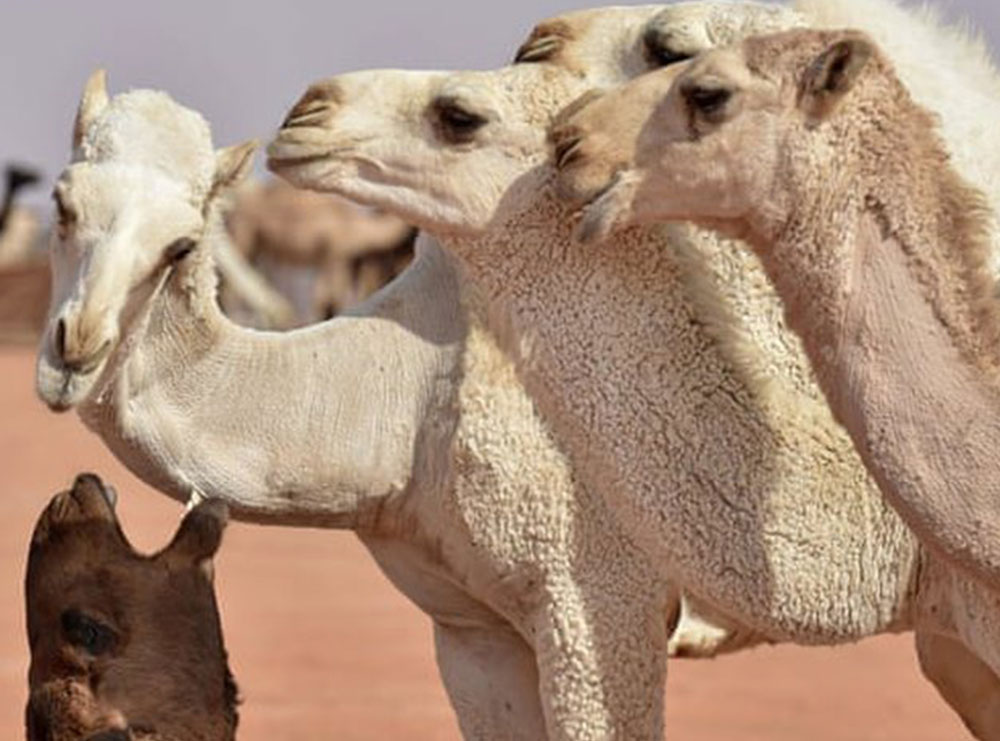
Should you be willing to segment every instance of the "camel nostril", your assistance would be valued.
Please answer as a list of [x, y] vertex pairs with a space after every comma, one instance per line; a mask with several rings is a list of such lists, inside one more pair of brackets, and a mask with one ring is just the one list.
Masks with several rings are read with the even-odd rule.
[[336, 85], [331, 83], [317, 83], [309, 88], [299, 101], [294, 105], [285, 118], [282, 124], [282, 128], [290, 128], [311, 126], [320, 123], [336, 105], [339, 99], [339, 91]]
[[581, 146], [584, 140], [582, 135], [575, 131], [559, 131], [554, 136], [554, 152], [556, 167], [561, 170], [580, 157], [581, 151]]
[[60, 360], [65, 360], [66, 344], [66, 333], [67, 333], [65, 320], [60, 318], [57, 323], [53, 340], [54, 344], [54, 348], [57, 356]]
[[297, 107], [290, 111], [288, 115], [282, 123], [282, 129], [313, 126], [319, 124], [328, 113], [331, 108], [325, 104], [315, 104], [308, 107]]

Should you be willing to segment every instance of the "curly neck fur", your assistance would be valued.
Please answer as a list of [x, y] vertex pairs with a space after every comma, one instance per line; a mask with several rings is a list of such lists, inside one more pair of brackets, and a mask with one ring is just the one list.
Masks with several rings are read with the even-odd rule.
[[[699, 234], [685, 250], [700, 251], [708, 267], [698, 267], [694, 258], [678, 260], [661, 229], [629, 229], [600, 245], [582, 246], [573, 239], [573, 219], [539, 173], [540, 186], [502, 222], [477, 237], [439, 236], [460, 257], [471, 278], [490, 299], [492, 329], [518, 360], [522, 380], [588, 485], [606, 493], [619, 514], [645, 546], [686, 584], [700, 584], [708, 600], [750, 618], [769, 634], [852, 631], [858, 627], [807, 624], [785, 596], [805, 588], [799, 579], [830, 570], [820, 551], [844, 548], [894, 551], [895, 565], [887, 568], [903, 595], [909, 582], [909, 540], [855, 458], [848, 438], [812, 394], [797, 392], [794, 376], [808, 362], [786, 345], [766, 343], [782, 359], [772, 362], [750, 338], [785, 336], [776, 297], [746, 288], [767, 283], [738, 248]], [[758, 569], [773, 579], [760, 593], [747, 594], [742, 575]], [[895, 597], [877, 608], [873, 623], [894, 620]], [[759, 383], [761, 367], [772, 369], [780, 381], [769, 385]], [[705, 311], [703, 307], [728, 301], [745, 289], [727, 311]], [[850, 587], [854, 596], [868, 589], [864, 576]], [[832, 573], [822, 600], [837, 593]], [[795, 545], [805, 541], [821, 545], [816, 552]], [[712, 564], [713, 580], [703, 579], [705, 564]], [[740, 553], [740, 565], [728, 564], [732, 553]], [[690, 274], [700, 269], [700, 280], [691, 285]], [[738, 289], [724, 282], [732, 274]], [[702, 528], [694, 523], [726, 523]], [[831, 603], [827, 616], [839, 613]]]

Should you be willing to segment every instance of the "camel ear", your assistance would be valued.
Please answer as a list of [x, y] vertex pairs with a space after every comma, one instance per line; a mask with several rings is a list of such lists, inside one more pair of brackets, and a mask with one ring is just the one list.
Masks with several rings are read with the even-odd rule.
[[171, 562], [181, 566], [198, 565], [211, 575], [211, 560], [220, 547], [224, 530], [228, 522], [228, 507], [223, 501], [216, 499], [209, 499], [200, 503], [185, 516], [173, 540], [163, 553]]
[[213, 191], [218, 192], [234, 185], [245, 179], [252, 169], [254, 155], [259, 145], [257, 140], [249, 140], [245, 142], [217, 150], [215, 155], [216, 167], [213, 182]]
[[832, 113], [838, 103], [854, 86], [874, 52], [873, 44], [862, 37], [849, 37], [836, 42], [829, 47], [812, 62], [807, 69], [802, 82], [800, 98], [800, 104], [809, 116], [816, 120], [823, 120]]
[[107, 106], [109, 102], [109, 96], [107, 90], [107, 77], [105, 69], [99, 69], [92, 72], [85, 85], [78, 108], [74, 123], [72, 144], [74, 150], [78, 149], [82, 142], [87, 129]]

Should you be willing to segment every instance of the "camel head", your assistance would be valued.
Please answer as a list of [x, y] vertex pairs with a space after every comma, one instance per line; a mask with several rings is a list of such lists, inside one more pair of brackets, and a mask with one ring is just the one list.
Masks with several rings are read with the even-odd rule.
[[202, 117], [159, 92], [140, 89], [109, 98], [103, 71], [99, 71], [88, 80], [78, 109], [73, 134], [73, 161], [59, 176], [53, 194], [58, 222], [50, 246], [53, 287], [48, 324], [41, 340], [36, 381], [39, 395], [53, 410], [67, 410], [88, 397], [124, 337], [145, 315], [144, 310], [163, 282], [201, 242], [210, 208], [217, 196], [247, 173], [252, 157], [254, 143], [213, 151], [208, 125]]
[[688, 219], [761, 244], [775, 240], [811, 184], [827, 181], [848, 169], [841, 165], [858, 152], [866, 130], [870, 135], [883, 119], [867, 113], [885, 110], [889, 102], [907, 97], [897, 79], [885, 73], [890, 65], [867, 37], [857, 32], [798, 30], [748, 39], [739, 44], [703, 54], [684, 68], [658, 71], [612, 91], [563, 119], [551, 132], [563, 195], [587, 206], [580, 231], [584, 238], [600, 238], [619, 225]]
[[27, 625], [31, 656], [26, 724], [28, 741], [124, 741], [143, 739], [170, 741], [230, 741], [237, 725], [236, 688], [228, 668], [212, 581], [211, 565], [228, 518], [225, 505], [213, 499], [200, 504], [187, 514], [170, 544], [152, 557], [136, 553], [124, 536], [115, 513], [116, 495], [97, 476], [80, 474], [71, 489], [55, 496], [38, 520], [31, 540], [26, 580]]
[[514, 65], [490, 72], [428, 72], [368, 71], [333, 77], [311, 86], [290, 111], [269, 150], [269, 165], [274, 172], [302, 187], [337, 192], [352, 199], [380, 206], [423, 228], [440, 232], [477, 233], [521, 204], [514, 191], [530, 199], [534, 188], [512, 189], [510, 185], [549, 175], [545, 129], [561, 110], [593, 89], [616, 84], [656, 67], [675, 64], [719, 38], [746, 28], [771, 30], [799, 23], [792, 11], [755, 4], [691, 3], [678, 5], [599, 9], [570, 14], [540, 23], [517, 53]]

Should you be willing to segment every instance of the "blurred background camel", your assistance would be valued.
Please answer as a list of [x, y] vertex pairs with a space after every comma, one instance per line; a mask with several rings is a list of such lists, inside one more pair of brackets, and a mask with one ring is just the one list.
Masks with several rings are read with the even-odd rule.
[[[336, 196], [298, 190], [276, 179], [261, 183], [254, 183], [242, 188], [226, 218], [227, 228], [237, 247], [247, 260], [270, 279], [295, 306], [295, 324], [302, 325], [332, 317], [362, 301], [399, 274], [412, 260], [415, 230], [394, 216], [359, 206]], [[224, 290], [223, 302], [228, 314], [236, 311], [232, 298]]]
[[49, 302], [50, 286], [48, 263], [42, 248], [44, 236], [40, 221], [35, 211], [16, 204], [19, 192], [37, 183], [40, 178], [39, 172], [27, 167], [8, 164], [5, 170], [5, 181], [2, 204], [0, 208], [0, 342], [33, 341], [43, 327]]
[[[415, 231], [395, 217], [355, 205], [337, 197], [298, 191], [276, 180], [248, 185], [234, 200], [226, 221], [231, 241], [221, 240], [214, 245], [222, 286], [222, 302], [225, 312], [241, 323], [259, 328], [282, 329], [305, 325], [334, 316], [364, 300], [400, 273], [412, 260]], [[18, 205], [18, 193], [38, 183], [40, 176], [34, 169], [11, 164], [6, 167], [3, 199], [0, 203], [0, 343], [30, 343], [36, 340], [45, 322], [51, 287], [51, 280], [46, 251], [49, 227], [43, 225], [35, 209]]]

